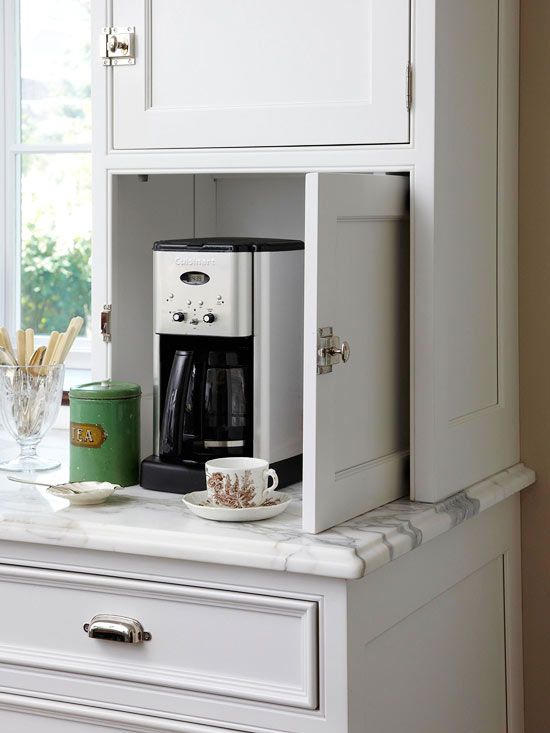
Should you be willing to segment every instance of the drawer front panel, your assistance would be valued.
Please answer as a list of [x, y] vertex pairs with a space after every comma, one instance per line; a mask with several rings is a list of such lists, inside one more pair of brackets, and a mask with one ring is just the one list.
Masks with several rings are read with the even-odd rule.
[[198, 725], [191, 723], [177, 722], [146, 715], [137, 715], [80, 705], [74, 705], [47, 699], [0, 693], [0, 714], [1, 730], [10, 733], [30, 733], [31, 731], [39, 733], [113, 733], [113, 731], [124, 731], [124, 733], [205, 733], [236, 733], [233, 729]]
[[40, 733], [112, 733], [112, 728], [99, 727], [78, 721], [64, 720], [57, 718], [44, 717], [39, 715], [22, 712], [2, 711], [1, 713], [3, 729], [12, 733], [28, 733], [31, 731], [36, 731]]
[[[178, 691], [188, 691], [308, 709], [317, 708], [317, 602], [150, 582], [137, 581], [63, 572], [2, 566], [0, 570], [0, 596], [3, 600], [0, 612], [0, 663], [55, 671]], [[97, 614], [113, 614], [138, 619], [152, 639], [136, 645], [89, 638], [82, 627]]]

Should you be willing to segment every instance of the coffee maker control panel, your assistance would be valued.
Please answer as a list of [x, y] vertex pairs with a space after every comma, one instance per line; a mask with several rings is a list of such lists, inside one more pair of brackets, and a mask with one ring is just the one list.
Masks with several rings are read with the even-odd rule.
[[154, 251], [154, 285], [155, 331], [160, 334], [220, 336], [252, 336], [253, 313], [253, 291], [252, 284], [253, 252], [230, 252]]

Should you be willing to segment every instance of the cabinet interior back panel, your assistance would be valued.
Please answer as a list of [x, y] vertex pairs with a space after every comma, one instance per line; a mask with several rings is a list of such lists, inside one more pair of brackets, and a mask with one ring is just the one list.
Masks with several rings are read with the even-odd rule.
[[264, 176], [248, 175], [248, 176], [217, 178], [215, 185], [215, 201], [216, 211], [215, 232], [217, 236], [238, 236], [304, 239], [304, 215], [305, 183], [303, 175], [278, 175]]
[[112, 232], [112, 322], [111, 375], [113, 379], [135, 382], [142, 386], [142, 456], [150, 455], [153, 445], [153, 267], [152, 246], [156, 240], [194, 236], [193, 175], [149, 175], [147, 182], [141, 181], [136, 174], [113, 176], [112, 195], [113, 227]]
[[[437, 160], [435, 196], [437, 216], [435, 225], [440, 228], [437, 238], [444, 252], [445, 277], [438, 280], [447, 311], [438, 313], [446, 321], [445, 334], [449, 362], [441, 367], [446, 376], [447, 420], [455, 420], [494, 406], [499, 402], [498, 317], [498, 286], [499, 268], [497, 223], [498, 61], [498, 0], [491, 0], [481, 3], [476, 0], [440, 0], [438, 21], [445, 44], [440, 56], [447, 61], [438, 66], [436, 74], [436, 93], [440, 101], [436, 121], [437, 144], [440, 154]], [[464, 54], [463, 39], [468, 37], [468, 54]], [[444, 257], [441, 250], [435, 257]]]

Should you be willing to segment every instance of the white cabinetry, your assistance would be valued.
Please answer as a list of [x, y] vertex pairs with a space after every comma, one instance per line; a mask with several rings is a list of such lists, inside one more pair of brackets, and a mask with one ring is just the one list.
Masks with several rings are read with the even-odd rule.
[[115, 68], [113, 78], [113, 145], [115, 149], [199, 148], [371, 143], [403, 143], [409, 140], [409, 113], [407, 107], [407, 66], [409, 58], [409, 0], [343, 0], [336, 5], [330, 0], [269, 0], [263, 3], [252, 0], [202, 2], [198, 0], [114, 0], [111, 24], [116, 27], [136, 26], [136, 65]]
[[[94, 679], [159, 686], [182, 692], [195, 692], [307, 709], [318, 708], [318, 603], [313, 599], [301, 600], [187, 587], [170, 584], [124, 581], [72, 573], [5, 567], [0, 573], [0, 589], [11, 597], [10, 607], [3, 612], [4, 631], [0, 636], [4, 662], [10, 657], [13, 664], [34, 664], [39, 657], [43, 666], [63, 674], [78, 672]], [[137, 618], [151, 637], [139, 650], [134, 644], [120, 643], [105, 644], [102, 640], [88, 638], [82, 627], [97, 614], [109, 610], [119, 616]], [[41, 625], [32, 625], [33, 597], [37, 587], [41, 588]], [[126, 694], [119, 690], [118, 699], [121, 703]], [[80, 624], [72, 623], [75, 618], [82, 619]], [[102, 702], [113, 701], [108, 695]]]
[[[415, 393], [414, 398], [414, 488], [416, 499], [434, 501], [519, 460], [517, 309], [517, 190], [518, 6], [516, 0], [490, 0], [480, 3], [475, 0], [438, 0], [434, 3], [435, 45], [430, 51], [436, 61], [429, 80], [417, 77], [417, 113], [426, 106], [425, 127], [417, 127], [419, 158], [416, 166], [414, 282], [415, 293], [414, 338]], [[418, 44], [426, 40], [421, 32]]]
[[[517, 318], [516, 236], [518, 0], [424, 0], [417, 2], [367, 0], [339, 3], [216, 3], [207, 10], [198, 2], [118, 0], [94, 4], [94, 33], [107, 26], [136, 25], [136, 60], [132, 66], [94, 66], [95, 203], [93, 308], [97, 318], [104, 303], [113, 304], [113, 342], [107, 346], [95, 334], [95, 375], [136, 380], [151, 394], [151, 245], [155, 239], [188, 236], [265, 236], [305, 238], [308, 272], [305, 289], [306, 441], [305, 527], [314, 532], [408, 490], [418, 500], [436, 502], [518, 461]], [[340, 366], [331, 374], [312, 377], [314, 328], [333, 325], [341, 339], [352, 333], [352, 360], [364, 360], [362, 377]], [[411, 202], [396, 214], [393, 226], [376, 221], [372, 206], [384, 184], [384, 174], [399, 174]], [[378, 487], [392, 481], [392, 492], [377, 495], [363, 467], [377, 463], [398, 472], [375, 482]], [[144, 452], [150, 450], [151, 402], [144, 400]], [[406, 111], [406, 67], [412, 63], [412, 110]], [[362, 200], [352, 213], [344, 200], [363, 190]], [[397, 245], [397, 231], [409, 211], [403, 248]], [[344, 263], [349, 265], [353, 287], [342, 285]], [[401, 470], [410, 449], [410, 475]], [[410, 286], [402, 271], [409, 266]], [[311, 268], [319, 267], [317, 284]]]
[[21, 713], [13, 710], [3, 710], [0, 714], [3, 727], [11, 733], [27, 733], [32, 730], [42, 733], [100, 733], [113, 729], [101, 727], [84, 722], [64, 718], [58, 713], [53, 715], [47, 713], [50, 711], [44, 711], [44, 706], [40, 706], [37, 715], [25, 709], [25, 701], [13, 698], [14, 706], [22, 708]]
[[[114, 249], [112, 258], [117, 288], [113, 288], [112, 356], [111, 373], [114, 378], [135, 381], [143, 386], [143, 455], [152, 453], [152, 421], [151, 397], [153, 386], [152, 343], [152, 241], [195, 233], [201, 236], [285, 236], [305, 240], [305, 282], [297, 285], [305, 291], [304, 354], [303, 527], [315, 533], [408, 493], [409, 425], [409, 246], [408, 177], [364, 174], [311, 174], [286, 176], [278, 174], [213, 176], [149, 174], [146, 183], [133, 175], [113, 176]], [[331, 373], [316, 374], [319, 330], [328, 327], [352, 346], [348, 363], [336, 365]], [[268, 369], [285, 368], [284, 353]], [[271, 393], [275, 405], [280, 395]]]
[[[315, 428], [304, 430], [303, 520], [306, 531], [319, 531], [381, 505], [407, 492], [408, 437], [409, 313], [408, 181], [405, 177], [350, 174], [310, 174], [306, 176], [304, 395], [304, 425]], [[334, 332], [349, 341], [352, 351], [348, 364], [335, 366], [333, 373], [317, 375], [317, 353], [320, 330], [327, 326], [334, 327]]]
[[[36, 544], [0, 541], [1, 634], [0, 639], [0, 718], [3, 730], [13, 732], [92, 733], [110, 729], [143, 732], [206, 733], [267, 730], [288, 733], [366, 733], [393, 733], [402, 729], [416, 733], [522, 733], [522, 704], [519, 527], [519, 496], [515, 496], [368, 575], [353, 581], [334, 578]], [[98, 613], [129, 616], [140, 621], [153, 638], [137, 645], [87, 637], [82, 625]], [[36, 613], [36, 595], [42, 600]]]

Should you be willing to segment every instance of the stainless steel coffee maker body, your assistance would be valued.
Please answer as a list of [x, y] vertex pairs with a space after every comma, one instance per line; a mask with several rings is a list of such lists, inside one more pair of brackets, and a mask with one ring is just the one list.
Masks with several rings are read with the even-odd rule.
[[154, 247], [154, 417], [155, 455], [143, 461], [141, 483], [146, 488], [184, 493], [204, 488], [204, 462], [210, 458], [232, 455], [248, 455], [266, 459], [277, 467], [283, 486], [301, 478], [302, 420], [303, 243], [291, 240], [209, 238], [157, 242]]

